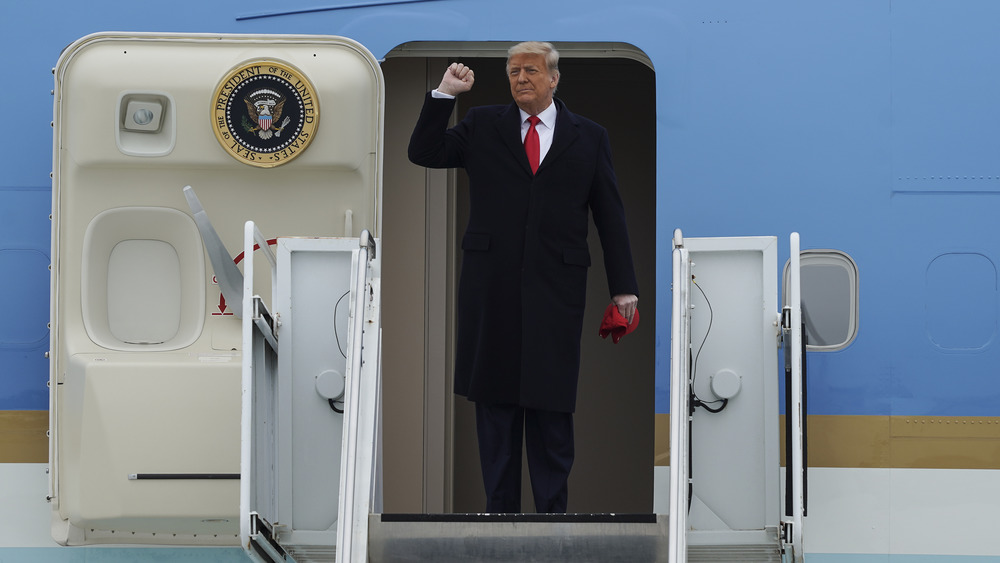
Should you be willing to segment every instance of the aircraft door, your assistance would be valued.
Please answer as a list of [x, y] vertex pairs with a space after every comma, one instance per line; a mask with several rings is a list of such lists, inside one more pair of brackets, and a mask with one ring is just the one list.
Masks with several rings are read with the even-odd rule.
[[[383, 99], [384, 86], [378, 62], [363, 46], [345, 38], [324, 36], [102, 33], [82, 38], [65, 49], [55, 68], [54, 113], [51, 387], [52, 451], [50, 456], [53, 537], [62, 544], [124, 543], [206, 545], [236, 545], [239, 540], [242, 328], [226, 275], [216, 276], [216, 267], [230, 259], [243, 269], [243, 257], [218, 248], [240, 249], [246, 220], [255, 219], [267, 236], [350, 237], [356, 244], [362, 230], [380, 237]], [[220, 242], [206, 254], [197, 209], [188, 206], [183, 187], [194, 186]], [[260, 270], [252, 281], [264, 297], [270, 293], [271, 279]]]

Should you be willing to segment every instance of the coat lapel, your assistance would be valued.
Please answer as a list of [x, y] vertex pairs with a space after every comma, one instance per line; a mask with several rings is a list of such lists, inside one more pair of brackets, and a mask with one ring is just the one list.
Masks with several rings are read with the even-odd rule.
[[501, 139], [510, 152], [513, 157], [522, 167], [526, 171], [531, 174], [530, 166], [520, 135], [521, 122], [519, 109], [513, 102], [507, 106], [505, 110], [498, 115], [496, 126]]
[[579, 136], [579, 130], [577, 117], [569, 111], [563, 102], [558, 99], [553, 100], [557, 105], [558, 111], [552, 144], [547, 154], [540, 164], [539, 171], [552, 165], [566, 149], [576, 141]]

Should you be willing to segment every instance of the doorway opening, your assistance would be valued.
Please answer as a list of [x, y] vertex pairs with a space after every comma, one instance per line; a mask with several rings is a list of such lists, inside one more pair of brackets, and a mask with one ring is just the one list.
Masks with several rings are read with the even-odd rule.
[[[460, 60], [476, 71], [474, 90], [460, 96], [453, 120], [460, 120], [472, 106], [511, 103], [505, 69], [506, 51], [512, 42], [415, 43], [403, 44], [388, 53], [382, 65], [386, 87], [383, 194], [383, 471], [385, 512], [480, 512], [485, 505], [476, 441], [474, 404], [452, 393], [455, 296], [462, 258], [458, 245], [465, 228], [468, 184], [464, 170], [428, 170], [408, 162], [406, 148], [426, 92], [436, 87], [449, 63]], [[625, 208], [640, 291], [641, 328], [616, 345], [597, 336], [602, 314], [610, 300], [597, 231], [591, 224], [589, 243], [592, 249], [575, 426], [576, 459], [570, 479], [569, 512], [650, 513], [653, 505], [653, 437], [654, 431], [656, 138], [655, 77], [650, 60], [639, 50], [626, 44], [555, 43], [560, 53], [560, 85], [556, 94], [571, 111], [602, 124], [609, 132], [619, 189]], [[522, 506], [534, 506], [525, 472]]]

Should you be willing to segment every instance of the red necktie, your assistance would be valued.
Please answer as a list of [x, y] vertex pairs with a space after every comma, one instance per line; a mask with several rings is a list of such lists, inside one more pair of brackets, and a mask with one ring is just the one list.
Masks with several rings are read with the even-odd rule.
[[540, 151], [539, 137], [535, 125], [541, 121], [537, 116], [530, 116], [528, 119], [530, 125], [524, 140], [525, 149], [532, 172], [535, 173], [539, 167]]

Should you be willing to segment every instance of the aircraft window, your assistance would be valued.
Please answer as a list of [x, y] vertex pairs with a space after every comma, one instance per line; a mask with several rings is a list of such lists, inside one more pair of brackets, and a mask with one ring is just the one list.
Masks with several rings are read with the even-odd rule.
[[[847, 254], [834, 250], [807, 250], [801, 252], [801, 289], [802, 313], [809, 350], [822, 351], [832, 351], [842, 349], [852, 342], [857, 334], [859, 311], [859, 286], [857, 266]], [[789, 263], [785, 264], [782, 287], [788, 288]], [[788, 296], [786, 291], [783, 302], [787, 305]]]

